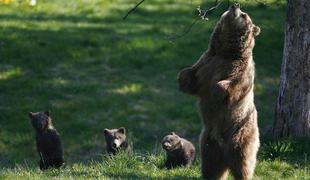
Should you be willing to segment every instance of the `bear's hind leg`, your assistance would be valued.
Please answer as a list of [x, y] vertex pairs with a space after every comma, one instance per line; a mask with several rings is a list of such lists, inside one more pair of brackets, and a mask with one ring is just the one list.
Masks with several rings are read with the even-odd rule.
[[236, 162], [235, 167], [231, 168], [231, 171], [233, 176], [235, 180], [248, 180], [252, 179], [254, 172], [254, 166], [247, 163], [248, 162], [242, 161], [244, 162], [237, 163]]
[[248, 151], [251, 149], [248, 147], [250, 149], [241, 149], [237, 151], [233, 152], [232, 156], [230, 157], [234, 158], [231, 160], [230, 169], [234, 179], [239, 180], [248, 180], [252, 179], [254, 173], [256, 161], [256, 150]]
[[205, 131], [203, 131], [200, 138], [200, 145], [201, 151], [202, 167], [201, 165], [202, 177], [204, 179], [212, 179], [210, 180], [217, 179], [226, 179], [228, 173], [228, 169], [225, 162], [223, 151], [219, 145], [216, 141], [212, 139], [207, 137], [207, 135]]
[[[245, 124], [245, 125], [235, 137], [243, 137], [241, 138], [234, 138], [234, 141], [232, 145], [235, 148], [233, 148], [231, 153], [229, 167], [233, 176], [234, 176], [234, 179], [238, 180], [240, 179], [245, 180], [249, 180], [253, 177], [256, 164], [256, 160], [257, 154], [259, 147], [259, 135], [257, 125], [253, 125], [252, 121], [249, 120], [247, 124]], [[253, 116], [254, 121], [256, 124], [256, 111], [252, 114]]]

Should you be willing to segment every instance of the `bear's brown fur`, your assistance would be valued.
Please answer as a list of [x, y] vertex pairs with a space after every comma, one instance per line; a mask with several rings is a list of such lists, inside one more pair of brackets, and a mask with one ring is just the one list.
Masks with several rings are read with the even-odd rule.
[[240, 5], [235, 2], [228, 11], [224, 13], [214, 29], [208, 49], [192, 67], [186, 68], [179, 73], [179, 83], [181, 91], [197, 96], [199, 100], [200, 111], [204, 126], [200, 136], [200, 144], [202, 159], [202, 175], [204, 179], [225, 179], [229, 169], [235, 179], [251, 179], [255, 168], [257, 151], [259, 147], [259, 134], [257, 122], [257, 112], [255, 107], [253, 90], [255, 69], [252, 54], [256, 36], [260, 33], [260, 28], [252, 23], [251, 18], [245, 13], [240, 10]]
[[104, 136], [105, 136], [107, 152], [110, 154], [116, 155], [118, 153], [122, 150], [128, 150], [128, 144], [126, 134], [126, 129], [123, 127], [121, 127], [117, 129], [104, 129]]
[[29, 114], [28, 114], [31, 120], [33, 126], [36, 131], [36, 140], [37, 150], [40, 157], [39, 165], [41, 170], [43, 170], [47, 169], [51, 167], [59, 168], [64, 165], [64, 155], [63, 144], [61, 140], [60, 136], [55, 128], [53, 127], [52, 122], [51, 115], [50, 111], [46, 111], [44, 112], [35, 112], [37, 113], [29, 112]]
[[165, 163], [165, 167], [168, 169], [174, 168], [180, 166], [190, 167], [194, 162], [195, 160], [196, 153], [194, 145], [189, 141], [183, 138], [182, 138], [173, 132], [171, 132], [171, 133], [164, 137], [162, 141], [162, 146], [165, 151], [166, 151], [167, 157]]

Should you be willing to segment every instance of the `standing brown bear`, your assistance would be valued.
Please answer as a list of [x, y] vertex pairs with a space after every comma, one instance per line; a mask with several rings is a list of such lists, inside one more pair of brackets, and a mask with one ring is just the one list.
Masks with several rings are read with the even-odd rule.
[[259, 146], [259, 134], [257, 122], [257, 112], [255, 107], [253, 90], [255, 69], [252, 56], [252, 52], [255, 42], [255, 38], [260, 32], [260, 28], [252, 23], [251, 18], [245, 13], [240, 10], [240, 5], [236, 2], [222, 16], [214, 29], [208, 49], [193, 66], [182, 70], [179, 74], [179, 81], [180, 89], [185, 92], [194, 95], [198, 97], [201, 116], [203, 121], [203, 128], [200, 137], [200, 144], [202, 160], [202, 175], [204, 179], [225, 179], [227, 175], [228, 170], [230, 170], [235, 179], [252, 179], [256, 162], [256, 157]]

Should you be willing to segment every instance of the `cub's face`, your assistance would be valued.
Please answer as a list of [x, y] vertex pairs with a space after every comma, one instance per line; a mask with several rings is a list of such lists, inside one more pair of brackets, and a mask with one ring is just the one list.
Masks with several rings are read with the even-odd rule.
[[47, 129], [51, 123], [51, 119], [49, 110], [44, 112], [38, 112], [32, 113], [34, 112], [29, 112], [28, 114], [31, 120], [33, 127], [38, 131], [43, 131]]
[[110, 129], [104, 129], [104, 135], [106, 140], [107, 146], [108, 146], [113, 149], [115, 149], [115, 150], [120, 148], [122, 144], [126, 141], [126, 129], [123, 127], [121, 127], [121, 128], [109, 130]]
[[224, 35], [225, 35], [225, 41], [234, 40], [237, 38], [241, 38], [241, 41], [245, 41], [246, 43], [246, 39], [252, 39], [260, 33], [260, 29], [258, 26], [254, 25], [251, 19], [247, 13], [241, 11], [239, 3], [234, 3], [229, 9], [229, 10], [224, 13], [223, 14], [218, 24], [218, 28], [220, 28], [221, 33], [219, 34]]
[[170, 134], [164, 137], [162, 141], [162, 145], [163, 149], [165, 149], [167, 151], [171, 151], [181, 148], [182, 146], [181, 138], [178, 135], [173, 132], [170, 133]]

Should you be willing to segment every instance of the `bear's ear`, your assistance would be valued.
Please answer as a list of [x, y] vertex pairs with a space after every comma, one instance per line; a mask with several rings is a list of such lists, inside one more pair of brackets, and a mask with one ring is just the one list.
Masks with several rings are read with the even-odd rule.
[[126, 133], [126, 129], [123, 127], [119, 127], [121, 128], [118, 128], [117, 132], [124, 134]]
[[31, 119], [33, 118], [34, 114], [33, 112], [29, 112], [28, 115]]
[[171, 132], [170, 135], [176, 135], [175, 132]]
[[108, 129], [104, 129], [104, 134], [106, 137], [109, 133], [110, 135], [110, 130]]
[[259, 29], [261, 28], [255, 25], [253, 27], [253, 32], [254, 36], [258, 36], [259, 35], [261, 30]]
[[49, 118], [51, 114], [50, 110], [48, 110], [43, 113], [48, 116]]

